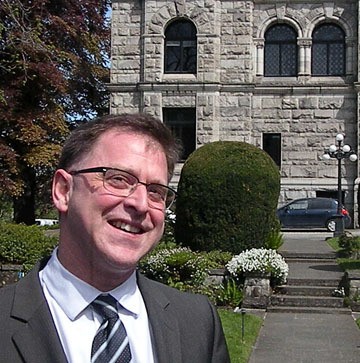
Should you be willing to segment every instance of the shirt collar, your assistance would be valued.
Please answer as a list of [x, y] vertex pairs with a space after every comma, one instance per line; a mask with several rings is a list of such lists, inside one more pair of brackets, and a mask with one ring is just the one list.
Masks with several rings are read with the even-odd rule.
[[[104, 293], [80, 279], [67, 270], [59, 261], [57, 255], [57, 247], [53, 252], [51, 257], [44, 269], [43, 269], [41, 277], [49, 292], [52, 297], [71, 320], [75, 320], [88, 306], [97, 296]], [[142, 297], [136, 281], [136, 273], [134, 272], [125, 282], [111, 291], [105, 292], [111, 294], [127, 312], [133, 314], [136, 318], [140, 312]]]

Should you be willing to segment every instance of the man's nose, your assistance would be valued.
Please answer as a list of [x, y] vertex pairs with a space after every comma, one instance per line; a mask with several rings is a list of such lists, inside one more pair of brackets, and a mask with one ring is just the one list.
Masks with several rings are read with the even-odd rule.
[[125, 204], [134, 208], [142, 212], [143, 212], [147, 211], [149, 207], [148, 200], [148, 196], [147, 189], [145, 184], [139, 182], [131, 191], [129, 195], [124, 199], [124, 204]]

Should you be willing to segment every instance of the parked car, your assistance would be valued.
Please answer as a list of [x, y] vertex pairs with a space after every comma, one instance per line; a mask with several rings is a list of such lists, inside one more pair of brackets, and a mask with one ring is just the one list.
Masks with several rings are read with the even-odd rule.
[[35, 219], [35, 221], [36, 225], [43, 226], [51, 226], [55, 225], [59, 223], [57, 219]]
[[[283, 228], [325, 228], [329, 231], [335, 231], [336, 220], [338, 204], [337, 200], [329, 198], [300, 198], [302, 199], [297, 199], [283, 206], [277, 210], [277, 214]], [[351, 218], [347, 210], [343, 206], [341, 210], [345, 227], [349, 227], [351, 223]]]

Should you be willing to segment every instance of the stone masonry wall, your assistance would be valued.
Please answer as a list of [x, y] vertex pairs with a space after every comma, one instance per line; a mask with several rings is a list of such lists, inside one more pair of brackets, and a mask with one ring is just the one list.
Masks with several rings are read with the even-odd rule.
[[[280, 133], [282, 156], [281, 174], [282, 182], [280, 204], [290, 199], [306, 196], [315, 196], [317, 191], [336, 191], [337, 185], [336, 161], [332, 160], [326, 162], [321, 159], [324, 149], [334, 142], [336, 134], [342, 131], [346, 136], [346, 142], [357, 149], [358, 145], [358, 34], [358, 0], [339, 0], [328, 2], [318, 0], [306, 1], [279, 1], [262, 0], [244, 1], [222, 0], [112, 0], [112, 35], [111, 100], [111, 113], [144, 111], [161, 118], [163, 107], [196, 107], [196, 147], [217, 140], [237, 140], [251, 143], [262, 148], [262, 133]], [[346, 35], [346, 77], [311, 77], [311, 38], [314, 27], [323, 22], [332, 22], [341, 26]], [[197, 28], [198, 69], [196, 74], [164, 74], [164, 33], [168, 23], [177, 18], [189, 18]], [[299, 68], [298, 77], [264, 77], [264, 35], [269, 26], [277, 22], [290, 24], [298, 34]], [[343, 188], [345, 192], [345, 205], [357, 215], [358, 163], [345, 162], [343, 166]]]

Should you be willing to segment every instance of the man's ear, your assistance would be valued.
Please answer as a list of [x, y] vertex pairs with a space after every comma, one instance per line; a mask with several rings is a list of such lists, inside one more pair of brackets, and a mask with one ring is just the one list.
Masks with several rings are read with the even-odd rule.
[[67, 212], [72, 186], [72, 176], [63, 169], [58, 169], [55, 173], [53, 178], [52, 187], [52, 196], [53, 202], [55, 206], [59, 212]]

